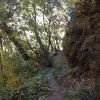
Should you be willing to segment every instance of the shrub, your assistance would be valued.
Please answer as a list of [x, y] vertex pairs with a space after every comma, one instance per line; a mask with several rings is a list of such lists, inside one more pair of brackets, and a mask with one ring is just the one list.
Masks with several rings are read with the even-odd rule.
[[77, 91], [76, 98], [76, 100], [89, 100], [89, 93], [88, 89], [84, 86], [80, 86]]
[[64, 95], [64, 100], [72, 100], [73, 99], [73, 95], [68, 91], [67, 90], [65, 91], [63, 97]]
[[42, 81], [41, 76], [36, 76], [38, 77], [34, 77], [26, 80], [22, 80], [18, 86], [16, 87], [11, 88], [11, 87], [3, 89], [1, 89], [0, 94], [0, 100], [38, 100], [38, 98], [45, 94], [46, 92], [47, 94], [48, 89], [44, 81]]
[[[68, 91], [66, 90], [64, 93], [64, 100], [90, 100], [90, 95], [89, 90], [84, 86], [83, 85], [79, 86], [79, 87], [75, 94], [74, 95]], [[93, 100], [94, 100], [94, 99], [93, 98]]]
[[18, 58], [14, 64], [14, 67], [13, 67], [16, 74], [19, 74], [25, 77], [26, 75], [26, 77], [31, 76], [32, 76], [37, 73], [38, 69], [37, 67], [36, 69], [36, 67], [33, 63], [32, 61], [25, 61], [21, 58], [19, 58], [19, 60]]

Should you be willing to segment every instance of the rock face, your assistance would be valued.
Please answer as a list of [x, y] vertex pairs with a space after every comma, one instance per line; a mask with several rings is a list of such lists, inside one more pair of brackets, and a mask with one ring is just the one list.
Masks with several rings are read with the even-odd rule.
[[99, 76], [100, 72], [100, 61], [99, 63], [100, 57], [100, 3], [98, 3], [98, 0], [80, 0], [80, 1], [75, 3], [75, 11], [72, 11], [72, 14], [70, 22], [68, 31], [67, 31], [65, 36], [63, 40], [63, 48], [66, 55], [67, 56], [71, 67], [76, 67], [76, 65], [79, 69], [79, 72], [78, 72], [81, 76], [81, 74], [85, 74], [88, 70], [89, 73], [88, 74], [96, 75]]
[[[70, 67], [74, 68], [75, 67], [78, 69], [76, 73], [76, 76], [80, 76], [80, 77], [84, 76], [88, 76], [88, 77], [96, 80], [96, 84], [99, 84], [99, 85], [96, 85], [99, 91], [97, 94], [99, 99], [98, 100], [100, 99], [100, 95], [99, 97], [100, 91], [100, 57], [100, 1], [98, 0], [78, 0], [80, 1], [75, 3], [75, 7], [73, 11], [71, 13], [71, 19], [69, 24], [69, 28], [65, 35], [64, 39], [63, 40], [63, 46], [64, 52], [68, 59], [70, 66]], [[98, 80], [99, 82], [97, 82]]]

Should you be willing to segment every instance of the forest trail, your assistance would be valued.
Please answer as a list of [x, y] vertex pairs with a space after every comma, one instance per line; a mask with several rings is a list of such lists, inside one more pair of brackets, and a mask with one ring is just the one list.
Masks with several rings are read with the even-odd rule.
[[[46, 100], [64, 100], [63, 95], [64, 95], [65, 88], [58, 84], [57, 81], [54, 79], [53, 72], [52, 72], [52, 67], [49, 71], [45, 76], [44, 79], [46, 82], [51, 91], [52, 92], [46, 96]], [[63, 63], [63, 68], [66, 65], [66, 67], [68, 66], [67, 64], [64, 64], [64, 62], [63, 61], [64, 61], [64, 55], [63, 55], [63, 52], [61, 51], [58, 52], [57, 56], [55, 56], [53, 62], [54, 65], [60, 64], [59, 65]], [[63, 60], [63, 61], [62, 60]]]
[[50, 73], [49, 71], [45, 77], [45, 79], [49, 88], [50, 88], [51, 92], [47, 97], [46, 99], [49, 100], [63, 100], [63, 96], [64, 88], [63, 91], [57, 82], [56, 82], [53, 76], [51, 70]]
[[[61, 79], [60, 77], [60, 82], [58, 83], [53, 74], [53, 68], [50, 68], [48, 72], [44, 77], [44, 79], [47, 84], [47, 85], [50, 89], [51, 90], [50, 93], [48, 93], [45, 97], [47, 98], [41, 100], [65, 100], [66, 98], [64, 97], [66, 92], [66, 91], [70, 91], [68, 92], [72, 94], [73, 97], [77, 92], [77, 90], [80, 86], [85, 84], [85, 86], [86, 84], [88, 89], [89, 89], [95, 86], [94, 85], [94, 84], [93, 81], [88, 79], [89, 80], [82, 79], [81, 82], [77, 79], [70, 77], [72, 76], [68, 73], [66, 72], [69, 71], [70, 73], [68, 62], [66, 62], [67, 60], [65, 56], [64, 57], [63, 52], [59, 52], [58, 55], [55, 56], [53, 60], [53, 64], [55, 65], [59, 64], [57, 65], [63, 65], [60, 67], [63, 67], [63, 70], [60, 71], [62, 72], [58, 74], [61, 76], [63, 75], [60, 75], [65, 72], [67, 73], [67, 76], [63, 76]], [[95, 94], [91, 97], [94, 98], [95, 98]], [[93, 100], [98, 100], [96, 99], [90, 99]], [[87, 85], [90, 84], [92, 85]], [[91, 84], [92, 82], [93, 84]]]

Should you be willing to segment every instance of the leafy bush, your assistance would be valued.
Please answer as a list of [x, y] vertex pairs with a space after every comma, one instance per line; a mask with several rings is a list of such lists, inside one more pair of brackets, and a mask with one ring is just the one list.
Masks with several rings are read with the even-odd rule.
[[56, 64], [58, 65], [54, 66], [53, 71], [53, 75], [56, 80], [59, 81], [64, 77], [67, 75], [68, 75], [69, 71], [69, 69], [68, 68], [64, 68], [64, 65], [62, 64]]
[[31, 75], [32, 77], [35, 73], [36, 75], [37, 70], [38, 72], [38, 68], [36, 68], [36, 67], [33, 63], [32, 61], [25, 61], [21, 58], [19, 58], [19, 60], [18, 58], [14, 64], [14, 69], [15, 73], [19, 74], [25, 77], [26, 76], [27, 77]]
[[89, 100], [89, 93], [88, 89], [84, 86], [80, 86], [78, 89], [76, 97], [78, 98], [75, 100]]
[[10, 89], [6, 89], [8, 88], [4, 89], [0, 89], [0, 100], [8, 100], [6, 99], [10, 100]]
[[[85, 86], [81, 85], [80, 87], [79, 85], [78, 91], [77, 89], [76, 94], [73, 95], [73, 94], [66, 90], [64, 93], [64, 100], [90, 100], [90, 96], [89, 98], [90, 94], [89, 91]], [[93, 98], [93, 100], [94, 100], [94, 99]]]
[[0, 95], [0, 100], [38, 100], [38, 98], [46, 93], [47, 93], [48, 89], [44, 81], [42, 81], [41, 76], [36, 76], [38, 77], [34, 77], [26, 80], [22, 80], [18, 86], [17, 87], [9, 88], [2, 89], [0, 92], [1, 92]]
[[63, 97], [64, 95], [64, 100], [72, 100], [73, 97], [72, 94], [68, 91], [67, 90], [65, 91]]
[[59, 79], [59, 75], [61, 75], [62, 69], [62, 65], [57, 64], [59, 65], [54, 66], [53, 73], [54, 78], [57, 80]]

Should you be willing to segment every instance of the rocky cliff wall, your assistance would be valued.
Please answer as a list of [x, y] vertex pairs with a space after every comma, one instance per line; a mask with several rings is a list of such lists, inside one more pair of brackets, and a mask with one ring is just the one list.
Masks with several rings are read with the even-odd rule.
[[80, 1], [75, 3], [75, 7], [71, 15], [75, 14], [73, 15], [75, 16], [71, 16], [70, 24], [69, 25], [69, 29], [67, 31], [63, 40], [63, 46], [64, 52], [68, 59], [70, 64], [70, 67], [78, 67], [78, 73], [76, 74], [83, 75], [83, 74], [86, 75], [88, 74], [90, 77], [92, 74], [92, 77], [99, 76], [100, 74], [100, 2], [97, 0], [78, 0]]

